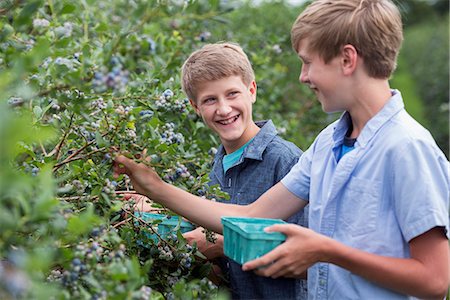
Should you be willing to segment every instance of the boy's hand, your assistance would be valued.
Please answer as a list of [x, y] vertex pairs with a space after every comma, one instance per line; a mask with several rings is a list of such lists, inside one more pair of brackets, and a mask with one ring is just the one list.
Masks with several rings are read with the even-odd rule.
[[210, 260], [215, 258], [224, 256], [223, 253], [223, 236], [217, 234], [217, 239], [215, 244], [206, 240], [205, 232], [203, 232], [204, 228], [199, 227], [194, 230], [184, 233], [183, 236], [191, 246], [195, 243], [197, 244], [198, 250]]
[[124, 200], [132, 201], [134, 202], [134, 206], [133, 207], [136, 211], [145, 212], [150, 212], [156, 210], [152, 205], [152, 201], [147, 197], [143, 195], [135, 193], [125, 193], [120, 196], [122, 196]]
[[280, 224], [268, 227], [264, 230], [267, 232], [280, 232], [286, 234], [287, 238], [286, 241], [267, 254], [261, 257], [244, 264], [242, 270], [247, 271], [256, 269], [255, 273], [259, 275], [273, 278], [284, 277], [303, 278], [306, 270], [315, 263], [321, 261], [321, 248], [329, 238], [316, 233], [309, 229], [293, 224]]
[[163, 182], [156, 172], [152, 169], [141, 163], [135, 163], [133, 160], [129, 159], [122, 155], [115, 158], [113, 168], [114, 172], [114, 176], [117, 177], [121, 174], [127, 174], [131, 180], [134, 189], [140, 194], [148, 196], [151, 198], [152, 192], [156, 190], [160, 186], [164, 183]]

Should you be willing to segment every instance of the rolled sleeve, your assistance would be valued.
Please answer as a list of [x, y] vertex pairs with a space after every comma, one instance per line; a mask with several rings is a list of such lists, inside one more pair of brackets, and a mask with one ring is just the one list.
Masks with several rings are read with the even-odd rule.
[[312, 151], [313, 147], [310, 147], [300, 158], [298, 162], [291, 170], [281, 181], [284, 186], [292, 193], [301, 199], [309, 201], [310, 181], [310, 176]]
[[448, 212], [449, 204], [450, 192], [448, 188], [449, 184], [448, 180], [450, 171], [448, 162], [442, 154], [436, 152], [434, 148], [425, 143], [419, 142], [407, 142], [398, 153], [395, 168], [395, 179], [399, 188], [395, 190], [395, 203], [396, 213], [402, 231], [407, 242], [435, 227], [445, 227], [447, 238], [449, 238], [449, 216]]

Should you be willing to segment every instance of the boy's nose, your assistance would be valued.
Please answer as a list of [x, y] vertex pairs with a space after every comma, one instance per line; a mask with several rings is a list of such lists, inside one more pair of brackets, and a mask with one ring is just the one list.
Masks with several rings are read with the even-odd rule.
[[228, 115], [232, 110], [232, 109], [228, 104], [226, 101], [218, 101], [218, 105], [216, 113], [219, 115], [224, 116]]
[[306, 64], [302, 64], [300, 75], [299, 74], [299, 79], [300, 83], [306, 84], [304, 83], [309, 83], [308, 68], [304, 65]]
[[305, 73], [302, 68], [301, 74], [300, 72], [299, 79], [300, 83], [303, 83], [304, 84], [309, 82], [309, 79], [306, 71]]

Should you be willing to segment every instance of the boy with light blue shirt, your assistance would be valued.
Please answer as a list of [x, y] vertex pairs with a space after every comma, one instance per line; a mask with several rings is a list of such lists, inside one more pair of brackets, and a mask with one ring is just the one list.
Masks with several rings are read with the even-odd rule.
[[[155, 172], [122, 156], [116, 158], [115, 172], [129, 174], [144, 193], [197, 223], [218, 232], [222, 230], [220, 215], [284, 218], [309, 204], [309, 229], [291, 224], [270, 226], [266, 231], [271, 232], [278, 231], [287, 235], [288, 240], [267, 254], [243, 265], [243, 270], [254, 270], [257, 274], [274, 278], [285, 277], [299, 277], [307, 271], [308, 281], [308, 296], [312, 299], [444, 299], [449, 286], [449, 225], [450, 169], [448, 160], [436, 144], [430, 133], [406, 112], [400, 92], [389, 87], [389, 78], [395, 69], [397, 57], [403, 38], [401, 17], [397, 7], [389, 0], [315, 0], [298, 17], [291, 30], [292, 45], [303, 63], [299, 80], [314, 91], [325, 112], [343, 111], [341, 118], [323, 130], [293, 168], [283, 179], [254, 202], [245, 206], [230, 205], [210, 202], [201, 206], [201, 199], [162, 182]], [[344, 138], [354, 139], [353, 149], [345, 151]]]

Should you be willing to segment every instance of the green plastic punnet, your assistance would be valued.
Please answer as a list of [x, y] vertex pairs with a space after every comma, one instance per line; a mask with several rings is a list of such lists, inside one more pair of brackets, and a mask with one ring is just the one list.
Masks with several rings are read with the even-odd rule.
[[255, 259], [269, 252], [277, 246], [284, 242], [286, 238], [284, 234], [277, 232], [268, 233], [264, 231], [264, 228], [275, 224], [286, 224], [284, 220], [276, 219], [253, 218], [235, 217], [222, 217], [221, 221], [223, 225], [224, 247], [224, 254], [238, 263], [243, 264], [248, 261]]
[[[183, 233], [193, 230], [195, 227], [193, 224], [185, 220], [178, 216], [171, 216], [167, 215], [144, 212], [135, 212], [135, 216], [145, 221], [150, 223], [159, 219], [162, 222], [157, 223], [157, 232], [161, 238], [167, 238], [169, 235], [177, 233], [178, 229]], [[158, 242], [158, 235], [154, 233], [147, 233], [147, 236], [154, 240], [152, 241]]]

